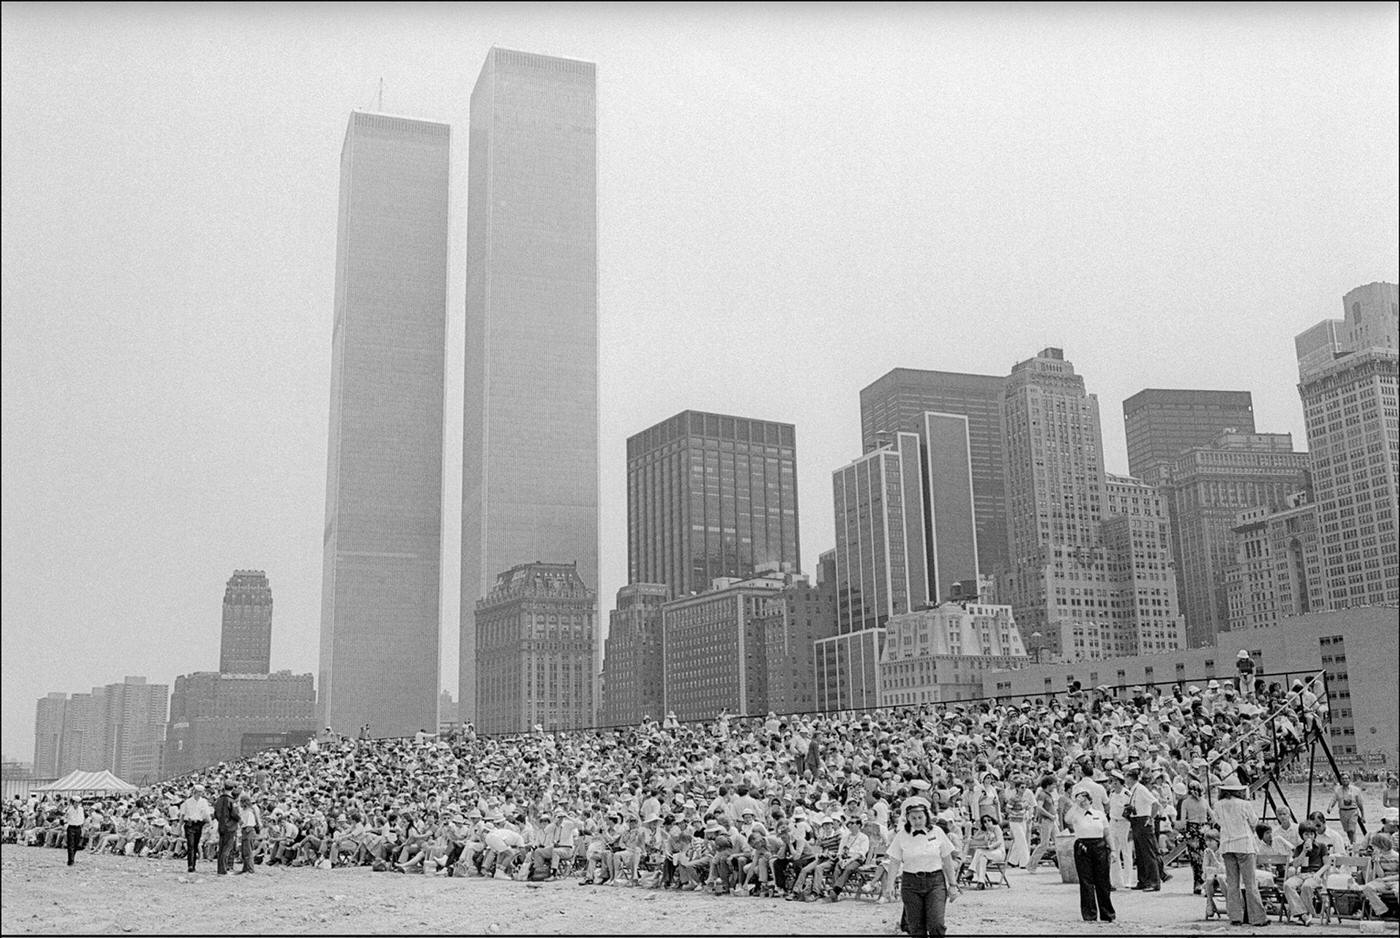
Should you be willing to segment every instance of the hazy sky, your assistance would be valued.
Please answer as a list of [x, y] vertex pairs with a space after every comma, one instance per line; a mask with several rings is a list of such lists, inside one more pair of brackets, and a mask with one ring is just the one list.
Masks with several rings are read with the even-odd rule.
[[317, 669], [339, 153], [349, 110], [372, 105], [382, 76], [384, 111], [452, 122], [455, 140], [447, 366], [442, 682], [456, 691], [468, 93], [492, 44], [597, 62], [599, 309], [601, 335], [602, 621], [626, 575], [624, 438], [687, 407], [796, 423], [803, 566], [834, 544], [829, 472], [860, 454], [858, 390], [896, 366], [1002, 374], [1046, 345], [1061, 346], [1100, 400], [1109, 470], [1126, 472], [1120, 401], [1145, 386], [1250, 389], [1260, 430], [1291, 432], [1305, 446], [1291, 338], [1321, 318], [1341, 316], [1341, 294], [1360, 283], [1397, 279], [1397, 6], [1084, 8], [490, 6], [96, 7], [5, 3], [3, 27], [3, 753], [31, 757], [35, 699], [140, 675], [171, 684], [177, 674], [216, 668], [223, 585], [235, 568], [265, 568], [274, 592], [273, 668]]

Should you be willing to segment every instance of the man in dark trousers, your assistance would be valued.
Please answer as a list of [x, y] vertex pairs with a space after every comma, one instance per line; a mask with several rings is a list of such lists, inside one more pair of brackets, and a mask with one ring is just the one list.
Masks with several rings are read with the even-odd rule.
[[1137, 869], [1138, 882], [1132, 889], [1148, 891], [1161, 891], [1162, 871], [1155, 829], [1155, 819], [1160, 812], [1160, 801], [1149, 788], [1141, 783], [1141, 769], [1134, 763], [1127, 771], [1127, 791], [1129, 800], [1126, 809], [1129, 815], [1130, 829], [1134, 850], [1134, 863]]
[[195, 783], [190, 795], [182, 804], [179, 810], [179, 816], [183, 823], [186, 841], [188, 873], [195, 872], [204, 825], [212, 818], [212, 810], [204, 795], [204, 786]]
[[217, 861], [217, 875], [226, 875], [234, 860], [234, 852], [237, 846], [239, 827], [239, 815], [237, 801], [237, 792], [232, 782], [226, 781], [223, 786], [223, 790], [214, 807], [214, 819], [218, 825], [219, 837], [219, 849]]

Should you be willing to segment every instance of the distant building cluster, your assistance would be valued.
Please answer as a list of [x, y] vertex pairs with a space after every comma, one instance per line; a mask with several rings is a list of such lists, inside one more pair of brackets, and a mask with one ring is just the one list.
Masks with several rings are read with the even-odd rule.
[[1375, 282], [1346, 292], [1342, 319], [1325, 320], [1295, 338], [1308, 451], [1296, 450], [1291, 435], [1257, 429], [1250, 391], [1146, 388], [1122, 402], [1130, 475], [1106, 466], [1099, 400], [1061, 348], [1047, 347], [994, 376], [896, 367], [859, 391], [861, 450], [830, 473], [834, 526], [811, 581], [800, 557], [796, 426], [778, 420], [686, 409], [626, 439], [627, 584], [617, 591], [604, 643], [599, 605], [596, 75], [593, 63], [492, 48], [472, 91], [466, 139], [466, 303], [459, 679], [456, 701], [439, 691], [443, 428], [452, 126], [354, 110], [341, 151], [318, 676], [270, 672], [272, 593], [262, 572], [237, 570], [226, 587], [219, 670], [177, 677], [174, 696], [142, 679], [38, 701], [35, 774], [104, 767], [138, 778], [187, 771], [326, 727], [393, 737], [461, 722], [495, 734], [622, 724], [673, 714], [679, 719], [941, 702], [1016, 691], [1063, 674], [1116, 684], [1140, 672], [1122, 661], [1169, 661], [1172, 675], [1213, 666], [1220, 649], [1251, 642], [1298, 667], [1336, 663], [1308, 641], [1272, 639], [1325, 620], [1332, 641], [1370, 649], [1348, 613], [1400, 602], [1396, 284]]

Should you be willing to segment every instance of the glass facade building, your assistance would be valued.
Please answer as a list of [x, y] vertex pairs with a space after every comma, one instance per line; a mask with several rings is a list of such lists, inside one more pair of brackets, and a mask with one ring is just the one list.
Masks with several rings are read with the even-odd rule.
[[1245, 434], [1255, 433], [1255, 426], [1251, 392], [1183, 389], [1144, 389], [1122, 402], [1126, 436], [1129, 474], [1155, 483], [1157, 468], [1188, 449], [1209, 445], [1221, 431], [1230, 430]]
[[860, 391], [860, 400], [863, 452], [875, 450], [882, 435], [900, 432], [922, 433], [925, 412], [966, 416], [968, 422], [967, 431], [976, 531], [977, 565], [982, 572], [990, 572], [1008, 561], [1008, 545], [1001, 401], [1005, 377], [896, 368]]
[[794, 425], [693, 411], [685, 411], [633, 436], [627, 442], [629, 582], [665, 583], [677, 598], [708, 589], [713, 578], [746, 577], [768, 563], [790, 572], [800, 570]]
[[492, 48], [471, 94], [469, 131], [459, 698], [463, 719], [473, 719], [476, 638], [473, 627], [475, 604], [502, 570], [538, 560], [576, 563], [578, 574], [591, 589], [598, 584], [598, 445], [595, 67], [592, 63]]
[[321, 724], [350, 732], [368, 721], [376, 735], [407, 735], [437, 725], [440, 630], [439, 600], [450, 139], [448, 125], [356, 111], [351, 116], [342, 150], [322, 588], [318, 713]]

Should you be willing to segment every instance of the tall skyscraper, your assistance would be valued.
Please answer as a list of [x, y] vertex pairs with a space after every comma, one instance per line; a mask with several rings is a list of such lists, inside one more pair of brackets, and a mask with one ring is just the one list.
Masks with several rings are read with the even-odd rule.
[[64, 774], [60, 772], [64, 723], [67, 695], [62, 692], [52, 692], [37, 701], [35, 727], [35, 749], [33, 765], [33, 777], [40, 779], [55, 779]]
[[272, 607], [272, 595], [265, 571], [236, 570], [227, 583], [223, 604], [220, 656], [220, 672], [228, 674], [267, 674], [270, 670], [270, 658]]
[[583, 582], [575, 564], [535, 563], [520, 564], [500, 574], [495, 587], [475, 606], [475, 628], [479, 638], [476, 662], [477, 672], [476, 729], [486, 733], [527, 732], [536, 724], [547, 730], [586, 728], [594, 724], [597, 649], [596, 593]]
[[592, 589], [598, 588], [598, 445], [595, 67], [592, 63], [492, 48], [471, 95], [469, 135], [459, 704], [464, 719], [474, 718], [476, 663], [474, 609], [501, 571], [543, 557], [577, 564], [577, 575]]
[[915, 433], [896, 433], [893, 444], [871, 451], [832, 474], [836, 533], [836, 595], [837, 633], [844, 634], [882, 626], [889, 617], [928, 605], [934, 573], [927, 546], [919, 438]]
[[437, 726], [443, 412], [449, 186], [449, 127], [445, 124], [356, 111], [351, 115], [342, 151], [323, 573], [318, 710], [322, 724], [351, 733], [368, 721], [377, 735], [398, 736]]
[[1235, 538], [1235, 563], [1225, 570], [1230, 631], [1276, 626], [1284, 619], [1328, 610], [1328, 598], [1318, 535], [1316, 504], [1310, 501], [1308, 492], [1297, 492], [1286, 498], [1284, 506], [1277, 510], [1262, 505], [1239, 512], [1233, 531]]
[[925, 413], [919, 434], [926, 539], [932, 573], [928, 591], [931, 602], [951, 599], [955, 593], [977, 593], [980, 573], [976, 533], [975, 500], [972, 483], [969, 419], [962, 414]]
[[1008, 544], [1001, 402], [1005, 377], [896, 368], [860, 391], [863, 452], [874, 450], [881, 435], [899, 432], [923, 433], [925, 412], [966, 416], [968, 422], [967, 433], [974, 506], [978, 568], [988, 574], [1008, 559]]
[[800, 561], [794, 425], [694, 411], [685, 411], [627, 439], [629, 581], [666, 584], [677, 599], [709, 588], [712, 580], [721, 577], [747, 577], [766, 564], [776, 563], [790, 572], [800, 571]]
[[1400, 601], [1400, 409], [1397, 403], [1397, 376], [1400, 371], [1400, 300], [1395, 283], [1371, 283], [1348, 292], [1343, 299], [1345, 319], [1321, 323], [1296, 338], [1301, 395], [1310, 450], [1323, 564], [1331, 609], [1363, 605], [1394, 605]]
[[1254, 434], [1255, 426], [1251, 392], [1183, 389], [1144, 389], [1122, 403], [1126, 434], [1129, 474], [1156, 483], [1156, 469], [1187, 449], [1208, 445], [1220, 432], [1228, 430], [1244, 434]]
[[1215, 644], [1216, 633], [1229, 627], [1229, 601], [1225, 571], [1235, 563], [1235, 540], [1232, 532], [1239, 512], [1251, 507], [1281, 508], [1288, 496], [1308, 486], [1309, 453], [1294, 453], [1291, 434], [1231, 432], [1226, 430], [1207, 443], [1153, 464], [1153, 471], [1166, 504], [1171, 525], [1172, 553], [1176, 564], [1177, 586], [1185, 621], [1188, 648]]
[[[1044, 647], [1066, 659], [1171, 650], [1183, 639], [1174, 579], [1166, 549], [1166, 517], [1150, 519], [1162, 543], [1135, 536], [1130, 512], [1140, 480], [1106, 475], [1098, 403], [1058, 348], [1045, 348], [1035, 357], [1017, 364], [1007, 381], [1003, 405], [1011, 566], [998, 584], [998, 599], [1011, 605], [1028, 648]], [[1130, 521], [1105, 524], [1126, 511]], [[1038, 632], [1043, 646], [1032, 640]]]

